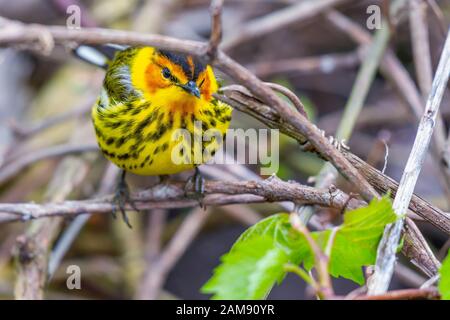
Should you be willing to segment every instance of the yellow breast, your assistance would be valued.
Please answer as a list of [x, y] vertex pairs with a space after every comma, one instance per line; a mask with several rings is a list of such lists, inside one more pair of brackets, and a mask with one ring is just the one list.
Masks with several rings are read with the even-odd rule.
[[99, 146], [106, 157], [122, 169], [141, 175], [159, 175], [172, 174], [191, 169], [196, 165], [206, 162], [213, 156], [222, 143], [213, 132], [218, 133], [223, 138], [231, 119], [231, 107], [219, 102], [215, 104], [198, 104], [193, 112], [180, 111], [145, 100], [140, 100], [129, 105], [119, 104], [105, 108], [101, 108], [98, 103], [93, 107], [92, 116]]

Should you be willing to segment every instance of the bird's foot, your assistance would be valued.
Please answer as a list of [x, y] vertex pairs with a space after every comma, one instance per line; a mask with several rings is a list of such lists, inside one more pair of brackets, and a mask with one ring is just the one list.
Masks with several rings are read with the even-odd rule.
[[205, 210], [206, 207], [203, 202], [204, 196], [205, 196], [205, 192], [204, 187], [205, 181], [198, 167], [197, 168], [196, 166], [194, 175], [190, 177], [187, 181], [185, 185], [185, 196], [189, 198], [194, 199], [198, 201], [201, 208]]
[[117, 217], [116, 212], [120, 211], [123, 220], [127, 226], [131, 229], [132, 227], [128, 218], [125, 208], [127, 203], [130, 204], [133, 209], [138, 212], [139, 211], [136, 207], [133, 201], [130, 196], [129, 188], [125, 180], [125, 176], [126, 172], [122, 171], [117, 184], [115, 194], [112, 201], [113, 203], [113, 207], [112, 214], [115, 219]]

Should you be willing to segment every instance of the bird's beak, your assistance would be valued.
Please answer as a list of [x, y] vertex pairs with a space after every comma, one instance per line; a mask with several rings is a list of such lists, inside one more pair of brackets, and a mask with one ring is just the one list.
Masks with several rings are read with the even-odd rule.
[[194, 97], [200, 98], [200, 94], [201, 96], [200, 90], [194, 81], [190, 81], [186, 84], [181, 86], [184, 90], [190, 94], [196, 96]]

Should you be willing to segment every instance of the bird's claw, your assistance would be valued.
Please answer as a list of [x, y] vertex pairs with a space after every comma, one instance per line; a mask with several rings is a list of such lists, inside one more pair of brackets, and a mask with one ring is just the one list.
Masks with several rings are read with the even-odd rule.
[[113, 208], [112, 212], [113, 218], [117, 218], [116, 211], [120, 211], [123, 220], [127, 226], [131, 229], [132, 227], [131, 225], [125, 209], [127, 203], [130, 204], [133, 209], [138, 212], [139, 211], [136, 207], [134, 202], [130, 196], [129, 188], [125, 180], [125, 170], [121, 175], [120, 179], [117, 186], [115, 194], [113, 198]]
[[205, 193], [204, 184], [205, 186], [205, 181], [198, 168], [196, 166], [194, 175], [190, 177], [187, 181], [185, 185], [185, 196], [189, 198], [194, 199], [198, 201], [201, 208], [205, 210], [206, 207], [203, 202], [204, 197]]

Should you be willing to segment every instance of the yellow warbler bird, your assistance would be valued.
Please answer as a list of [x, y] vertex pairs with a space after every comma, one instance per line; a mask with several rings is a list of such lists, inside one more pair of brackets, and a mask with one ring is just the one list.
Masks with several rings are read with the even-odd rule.
[[[82, 46], [77, 49], [76, 54], [83, 59], [106, 68], [106, 73], [101, 94], [92, 109], [92, 118], [99, 147], [106, 157], [123, 170], [115, 199], [118, 203], [125, 222], [130, 225], [123, 209], [128, 197], [128, 188], [125, 182], [125, 172], [131, 172], [140, 175], [168, 175], [195, 168], [198, 175], [197, 165], [208, 161], [220, 147], [221, 141], [218, 137], [217, 133], [223, 137], [230, 123], [232, 108], [214, 98], [213, 94], [218, 90], [217, 80], [211, 67], [193, 56], [166, 51], [151, 47], [113, 48], [113, 54], [109, 51], [110, 59], [105, 63], [94, 56], [89, 57], [88, 47]], [[194, 141], [200, 141], [200, 150], [196, 150]], [[199, 137], [199, 128], [202, 134], [209, 133], [209, 137]], [[197, 154], [201, 155], [200, 161]]]

